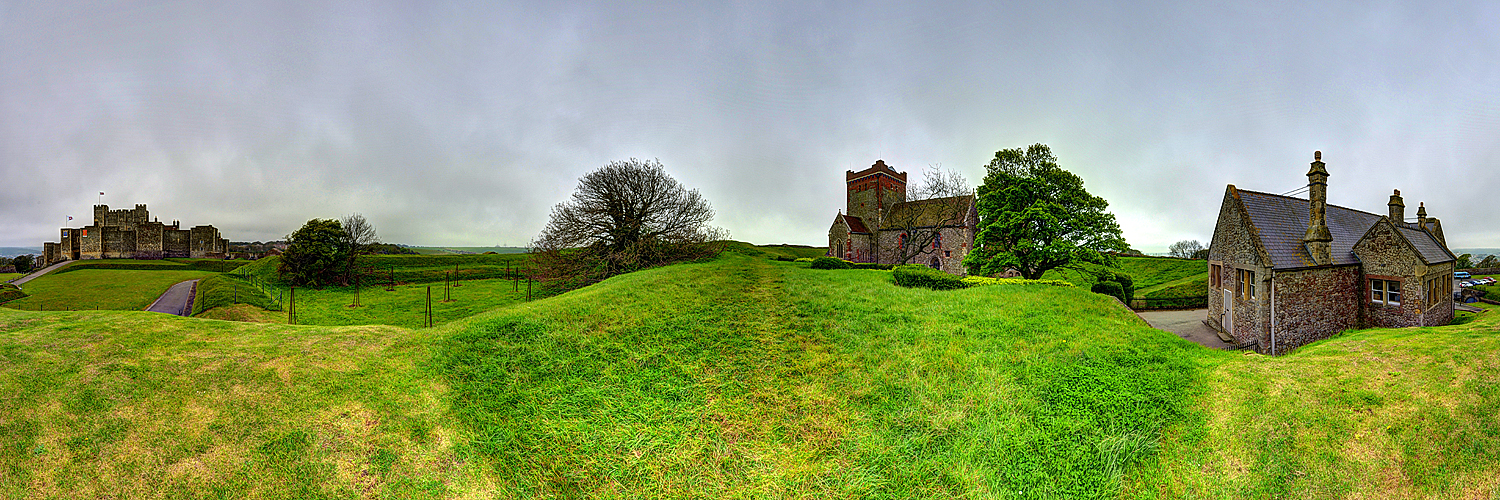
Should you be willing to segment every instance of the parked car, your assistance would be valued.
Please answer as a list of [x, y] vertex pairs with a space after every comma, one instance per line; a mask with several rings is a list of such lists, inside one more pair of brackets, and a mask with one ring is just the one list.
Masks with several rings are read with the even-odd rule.
[[1466, 279], [1471, 278], [1470, 273], [1465, 271], [1458, 271], [1454, 273], [1454, 279]]

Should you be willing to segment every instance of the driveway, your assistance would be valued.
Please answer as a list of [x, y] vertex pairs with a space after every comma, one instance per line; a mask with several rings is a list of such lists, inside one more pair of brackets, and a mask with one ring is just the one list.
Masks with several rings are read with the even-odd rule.
[[1219, 349], [1230, 349], [1232, 345], [1220, 339], [1216, 331], [1206, 325], [1204, 321], [1207, 317], [1208, 309], [1198, 309], [1194, 310], [1158, 311], [1145, 311], [1137, 314], [1147, 321], [1152, 327], [1171, 332], [1182, 338], [1210, 348]]
[[74, 261], [68, 260], [70, 261], [64, 261], [33, 272], [22, 277], [9, 281], [18, 286], [55, 270], [73, 263]]
[[189, 316], [192, 310], [191, 306], [196, 285], [199, 280], [190, 280], [175, 284], [164, 293], [150, 306], [145, 310], [182, 316]]

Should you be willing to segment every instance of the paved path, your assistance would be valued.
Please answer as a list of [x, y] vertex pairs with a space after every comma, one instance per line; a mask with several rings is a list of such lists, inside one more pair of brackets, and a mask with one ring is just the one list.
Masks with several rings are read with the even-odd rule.
[[33, 272], [27, 275], [10, 281], [10, 282], [19, 286], [31, 280], [44, 275], [54, 270], [58, 269], [76, 261], [68, 261], [64, 261]]
[[1145, 311], [1137, 313], [1153, 327], [1174, 333], [1180, 337], [1207, 347], [1217, 349], [1228, 349], [1233, 347], [1229, 344], [1220, 339], [1217, 333], [1203, 322], [1207, 315], [1207, 309], [1198, 309], [1194, 310], [1168, 311]]
[[194, 279], [175, 284], [164, 293], [150, 306], [145, 310], [182, 316], [190, 316], [192, 309], [193, 293], [198, 280]]

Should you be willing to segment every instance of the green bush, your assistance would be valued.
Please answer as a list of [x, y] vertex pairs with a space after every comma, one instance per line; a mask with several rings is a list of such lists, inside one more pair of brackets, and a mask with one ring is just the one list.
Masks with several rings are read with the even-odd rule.
[[786, 255], [775, 255], [772, 260], [787, 262], [793, 262], [798, 260], [797, 258], [792, 256]]
[[1120, 283], [1113, 281], [1100, 281], [1091, 287], [1092, 292], [1111, 296], [1115, 297], [1123, 302], [1126, 300], [1123, 287]]
[[965, 285], [960, 277], [922, 265], [914, 264], [909, 264], [894, 267], [891, 272], [897, 284], [907, 287], [919, 287], [937, 290], [948, 290], [965, 288]]
[[1063, 280], [1030, 280], [1022, 278], [997, 278], [981, 276], [966, 276], [960, 279], [967, 287], [971, 287], [995, 285], [1028, 285], [1075, 286], [1071, 283]]
[[812, 260], [811, 269], [849, 269], [853, 267], [852, 264], [841, 259], [830, 257], [819, 257]]

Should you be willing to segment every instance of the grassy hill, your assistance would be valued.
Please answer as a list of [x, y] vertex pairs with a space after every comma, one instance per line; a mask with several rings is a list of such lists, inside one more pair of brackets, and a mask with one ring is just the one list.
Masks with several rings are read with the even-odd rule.
[[434, 328], [260, 325], [129, 312], [0, 312], [0, 468], [0, 495], [72, 497], [396, 498], [953, 497], [1187, 498], [1484, 497], [1500, 485], [1498, 318], [1489, 312], [1459, 326], [1353, 332], [1279, 358], [1207, 350], [1146, 326], [1111, 300], [1076, 288], [994, 286], [947, 292], [896, 288], [882, 270], [824, 271], [732, 253], [714, 261], [639, 272], [547, 299], [511, 304]]
[[[1131, 275], [1136, 288], [1135, 297], [1140, 300], [1132, 307], [1144, 307], [1158, 303], [1170, 307], [1206, 307], [1206, 298], [1200, 304], [1196, 299], [1186, 302], [1186, 298], [1206, 297], [1209, 277], [1207, 261], [1161, 257], [1119, 257], [1116, 271]], [[1053, 269], [1044, 274], [1044, 279], [1060, 279], [1071, 282], [1086, 289], [1094, 283], [1092, 275], [1068, 269]], [[1102, 266], [1085, 265], [1093, 269], [1102, 269]]]

